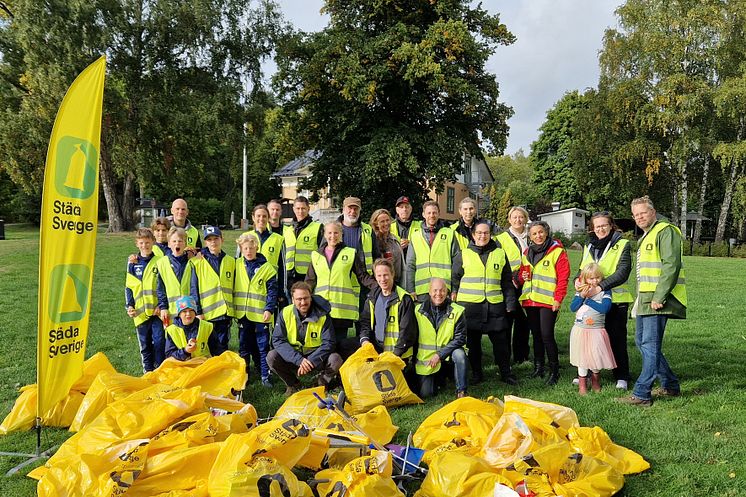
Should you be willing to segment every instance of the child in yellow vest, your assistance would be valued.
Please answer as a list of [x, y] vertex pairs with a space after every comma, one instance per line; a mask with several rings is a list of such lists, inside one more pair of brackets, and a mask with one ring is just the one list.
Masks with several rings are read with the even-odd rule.
[[192, 297], [184, 296], [179, 299], [176, 304], [178, 314], [173, 323], [166, 328], [166, 356], [182, 361], [198, 357], [211, 357], [210, 351], [215, 345], [216, 339], [213, 333], [213, 326], [210, 322], [198, 319], [196, 313], [196, 303]]

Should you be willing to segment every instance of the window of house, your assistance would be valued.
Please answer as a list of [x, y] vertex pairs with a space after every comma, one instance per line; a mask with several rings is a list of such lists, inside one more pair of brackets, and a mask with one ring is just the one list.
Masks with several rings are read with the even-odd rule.
[[447, 198], [446, 211], [450, 214], [455, 212], [455, 189], [452, 187], [447, 187]]
[[470, 185], [472, 184], [472, 163], [471, 156], [465, 153], [464, 160], [464, 180], [465, 184]]

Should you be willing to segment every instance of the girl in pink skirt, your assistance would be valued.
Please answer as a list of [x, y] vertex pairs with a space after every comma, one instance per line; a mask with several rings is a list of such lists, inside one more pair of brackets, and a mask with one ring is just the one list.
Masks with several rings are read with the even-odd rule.
[[595, 263], [590, 263], [581, 272], [579, 278], [581, 285], [570, 305], [570, 310], [576, 312], [576, 319], [570, 335], [570, 363], [578, 368], [580, 395], [586, 395], [588, 384], [588, 374], [590, 369], [592, 389], [597, 392], [601, 391], [600, 378], [600, 369], [614, 369], [616, 365], [605, 326], [605, 314], [610, 310], [612, 302], [611, 291], [600, 291], [599, 284], [603, 278], [603, 274], [599, 265]]

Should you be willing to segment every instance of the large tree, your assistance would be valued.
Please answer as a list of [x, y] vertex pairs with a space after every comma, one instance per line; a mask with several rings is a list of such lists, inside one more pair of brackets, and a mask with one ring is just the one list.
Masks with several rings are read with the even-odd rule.
[[482, 149], [499, 153], [504, 149], [508, 130], [506, 122], [513, 111], [500, 101], [496, 77], [485, 70], [485, 63], [498, 45], [513, 43], [514, 37], [497, 17], [467, 1], [395, 0], [384, 2], [376, 0], [326, 0], [324, 10], [330, 17], [330, 24], [318, 34], [295, 34], [279, 47], [276, 84], [282, 99], [287, 132], [296, 152], [312, 149], [320, 153], [308, 185], [314, 191], [329, 185], [334, 196], [353, 194], [375, 199], [378, 205], [393, 205], [395, 198], [402, 193], [423, 196], [429, 184], [440, 186], [461, 171], [464, 153], [481, 157]]

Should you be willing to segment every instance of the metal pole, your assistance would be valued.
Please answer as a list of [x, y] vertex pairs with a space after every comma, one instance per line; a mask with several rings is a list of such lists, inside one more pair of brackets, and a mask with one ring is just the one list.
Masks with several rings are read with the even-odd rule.
[[246, 137], [247, 126], [244, 123], [244, 135], [243, 158], [243, 186], [242, 217], [241, 224], [243, 229], [243, 220], [247, 218], [247, 162]]

